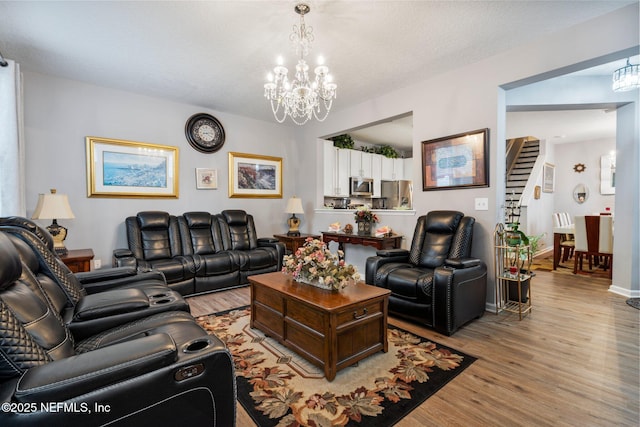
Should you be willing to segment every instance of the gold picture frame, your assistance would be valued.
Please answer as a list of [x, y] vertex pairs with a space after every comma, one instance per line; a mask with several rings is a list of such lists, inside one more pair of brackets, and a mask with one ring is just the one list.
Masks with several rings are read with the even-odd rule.
[[178, 163], [179, 152], [177, 147], [123, 140], [86, 136], [87, 177], [87, 191], [88, 197], [141, 198], [178, 198], [179, 186]]
[[277, 157], [233, 152], [229, 152], [229, 198], [282, 198], [282, 157]]

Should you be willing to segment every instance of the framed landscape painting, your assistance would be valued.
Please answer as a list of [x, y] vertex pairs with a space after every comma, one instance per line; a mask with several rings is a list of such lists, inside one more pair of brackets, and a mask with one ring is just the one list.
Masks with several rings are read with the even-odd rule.
[[422, 142], [422, 163], [423, 191], [481, 187], [489, 187], [488, 174], [489, 165], [488, 156], [488, 136], [489, 128], [473, 131]]
[[229, 197], [234, 198], [282, 198], [282, 158], [269, 156], [230, 152], [229, 155]]
[[86, 137], [87, 175], [88, 197], [149, 198], [178, 198], [178, 148], [169, 146], [123, 140], [92, 137]]

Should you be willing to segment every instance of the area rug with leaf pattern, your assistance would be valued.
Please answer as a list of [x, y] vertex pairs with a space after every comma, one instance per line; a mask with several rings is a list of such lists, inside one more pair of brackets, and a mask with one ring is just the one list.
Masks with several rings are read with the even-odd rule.
[[244, 307], [198, 318], [198, 323], [210, 333], [216, 335], [225, 342], [233, 356], [236, 370], [238, 400], [257, 425], [285, 427], [306, 426], [392, 426], [472, 364], [476, 358], [389, 325], [388, 332], [389, 349], [387, 353], [380, 352], [338, 372], [336, 378], [330, 382], [325, 379], [323, 371], [261, 332], [249, 327], [250, 309]]

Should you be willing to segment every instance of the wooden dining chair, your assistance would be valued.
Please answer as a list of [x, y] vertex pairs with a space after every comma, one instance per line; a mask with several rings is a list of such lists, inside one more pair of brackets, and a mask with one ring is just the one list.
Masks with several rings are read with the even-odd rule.
[[612, 275], [613, 245], [613, 222], [611, 216], [575, 216], [575, 223], [574, 274], [577, 274], [579, 264], [579, 270], [583, 271], [583, 262], [585, 255], [589, 263], [589, 270], [593, 270], [594, 258], [598, 259], [602, 256], [604, 270], [607, 271], [610, 279]]
[[[573, 234], [564, 234], [560, 243], [561, 257], [562, 262], [566, 262], [573, 256], [575, 247], [575, 242]], [[568, 212], [559, 212], [553, 214], [554, 227], [568, 227], [574, 224], [573, 223], [571, 217]]]

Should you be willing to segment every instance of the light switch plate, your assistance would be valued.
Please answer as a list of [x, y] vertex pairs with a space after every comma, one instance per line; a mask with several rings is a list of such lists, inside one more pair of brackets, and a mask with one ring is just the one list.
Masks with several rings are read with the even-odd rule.
[[487, 211], [488, 209], [488, 198], [475, 198], [475, 210], [480, 211]]

